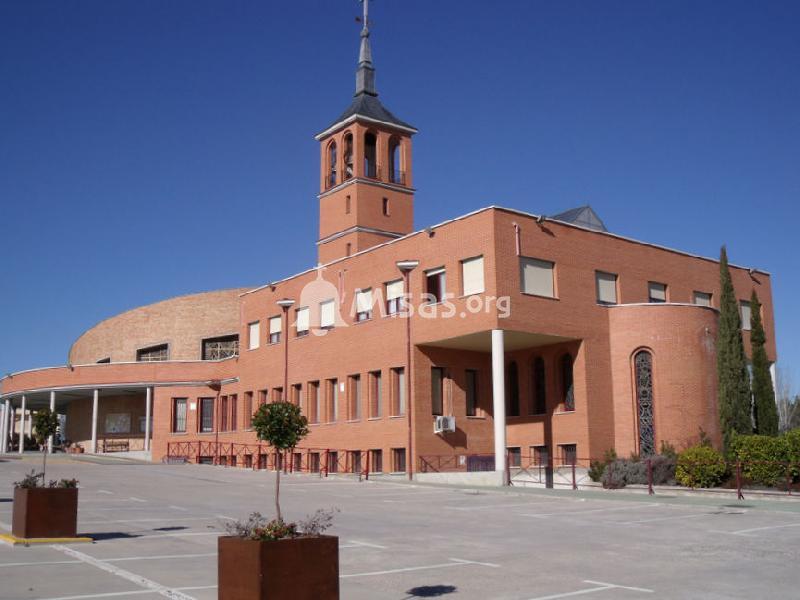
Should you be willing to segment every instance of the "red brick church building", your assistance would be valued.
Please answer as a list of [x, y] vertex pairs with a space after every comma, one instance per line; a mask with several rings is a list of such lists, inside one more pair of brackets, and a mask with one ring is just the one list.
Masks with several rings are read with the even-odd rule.
[[[166, 458], [270, 469], [275, 458], [250, 429], [250, 417], [260, 403], [284, 399], [300, 404], [312, 431], [292, 458], [291, 468], [407, 473], [488, 469], [504, 473], [507, 461], [559, 466], [599, 455], [613, 447], [620, 455], [653, 453], [665, 441], [679, 448], [695, 442], [701, 429], [718, 441], [715, 341], [718, 321], [719, 269], [718, 261], [612, 234], [589, 206], [549, 216], [492, 206], [422, 229], [414, 230], [413, 127], [385, 108], [377, 93], [367, 25], [362, 29], [355, 95], [346, 110], [320, 133], [319, 267], [285, 277], [267, 272], [270, 282], [256, 289], [223, 290], [170, 299], [109, 318], [84, 333], [69, 350], [69, 364], [14, 373], [0, 379], [0, 451], [11, 451], [30, 412], [49, 405], [64, 417], [63, 436], [88, 452], [141, 451], [155, 462]], [[745, 344], [749, 349], [749, 298], [754, 288], [761, 299], [769, 359], [776, 360], [770, 274], [733, 265], [730, 270], [741, 305]]]

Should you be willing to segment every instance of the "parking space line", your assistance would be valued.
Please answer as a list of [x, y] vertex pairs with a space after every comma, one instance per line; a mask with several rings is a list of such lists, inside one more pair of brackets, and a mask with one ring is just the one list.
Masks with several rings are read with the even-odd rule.
[[539, 501], [508, 504], [503, 504], [499, 503], [488, 505], [460, 506], [444, 506], [441, 508], [452, 510], [464, 511], [479, 510], [497, 508], [503, 508], [520, 507], [524, 506], [531, 507], [546, 502], [555, 502], [555, 500], [549, 500], [545, 501]]
[[178, 591], [169, 588], [149, 579], [125, 570], [110, 564], [86, 554], [65, 546], [56, 544], [50, 547], [60, 551], [65, 554], [111, 574], [131, 582], [151, 592], [155, 592], [165, 597], [175, 600], [195, 600], [193, 597]]
[[619, 525], [625, 525], [640, 524], [652, 522], [657, 522], [673, 520], [680, 520], [712, 515], [716, 513], [708, 513], [704, 512], [702, 513], [696, 513], [685, 515], [679, 515], [663, 517], [659, 517], [648, 519], [634, 520], [630, 521], [618, 522], [614, 521], [608, 523], [610, 524]]
[[355, 540], [349, 540], [349, 544], [353, 546], [357, 546], [366, 547], [377, 549], [385, 549], [388, 547], [381, 545]]
[[791, 524], [779, 525], [751, 528], [729, 532], [725, 533], [730, 533], [736, 535], [745, 535], [757, 531], [761, 531], [784, 528], [796, 527], [800, 527], [800, 523], [793, 523]]
[[44, 600], [86, 600], [96, 598], [106, 598], [124, 596], [135, 595], [152, 594], [157, 593], [153, 590], [143, 590], [135, 590], [124, 592], [112, 592], [84, 595], [78, 595], [54, 597], [43, 599]]
[[558, 516], [565, 516], [604, 512], [608, 512], [625, 510], [628, 511], [640, 508], [652, 508], [662, 505], [658, 503], [655, 503], [638, 506], [631, 506], [613, 507], [573, 511], [565, 511], [553, 513], [517, 513], [521, 516], [541, 518], [541, 517]]
[[51, 561], [29, 562], [4, 563], [0, 563], [0, 568], [13, 567], [36, 566], [52, 565], [71, 564], [79, 564], [82, 562], [78, 560], [63, 560], [61, 561]]
[[181, 559], [196, 558], [217, 556], [217, 552], [211, 553], [182, 554], [164, 555], [155, 555], [143, 556], [125, 557], [101, 559], [105, 562], [116, 562], [139, 561], [170, 559]]
[[340, 579], [392, 574], [398, 573], [445, 568], [469, 565], [475, 565], [492, 567], [496, 568], [500, 565], [489, 563], [484, 563], [460, 559], [448, 558], [451, 562], [428, 565], [418, 566], [379, 571], [375, 571], [360, 573], [356, 573], [340, 575]]
[[615, 584], [590, 580], [583, 580], [583, 582], [594, 585], [595, 587], [579, 590], [537, 597], [529, 600], [551, 600], [595, 593], [613, 589], [620, 590], [634, 591], [644, 593], [654, 593], [654, 590], [643, 588], [619, 585]]

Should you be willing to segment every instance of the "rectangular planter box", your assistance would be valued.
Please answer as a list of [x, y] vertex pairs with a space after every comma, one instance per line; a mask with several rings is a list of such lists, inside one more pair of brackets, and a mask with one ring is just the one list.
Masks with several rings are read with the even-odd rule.
[[264, 542], [225, 536], [218, 539], [218, 600], [339, 600], [339, 578], [338, 537], [328, 536], [288, 539]]
[[15, 488], [14, 492], [12, 526], [12, 534], [19, 538], [60, 538], [77, 537], [77, 522], [78, 488], [35, 488], [31, 489]]

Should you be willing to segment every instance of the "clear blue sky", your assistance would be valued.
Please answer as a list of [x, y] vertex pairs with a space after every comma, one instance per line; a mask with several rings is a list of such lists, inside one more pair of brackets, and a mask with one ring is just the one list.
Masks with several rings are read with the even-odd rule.
[[[3, 253], [0, 298], [0, 372], [64, 363], [70, 343], [93, 323], [127, 309], [190, 291], [259, 284], [305, 269], [315, 262], [319, 150], [313, 136], [345, 109], [353, 92], [360, 6], [353, 0], [236, 1], [168, 0], [0, 0], [0, 218]], [[563, 1], [379, 0], [374, 3], [373, 49], [381, 98], [392, 111], [421, 130], [415, 141], [416, 226], [425, 226], [493, 203], [547, 215], [590, 202], [613, 232], [713, 257], [726, 242], [733, 262], [772, 271], [781, 362], [800, 380], [800, 331], [797, 233], [800, 217], [800, 2]]]

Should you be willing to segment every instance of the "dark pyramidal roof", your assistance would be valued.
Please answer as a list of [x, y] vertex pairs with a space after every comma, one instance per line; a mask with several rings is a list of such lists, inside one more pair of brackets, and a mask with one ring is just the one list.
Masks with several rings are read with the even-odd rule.
[[570, 223], [598, 231], [608, 232], [606, 226], [589, 204], [571, 209], [550, 217], [551, 219]]

